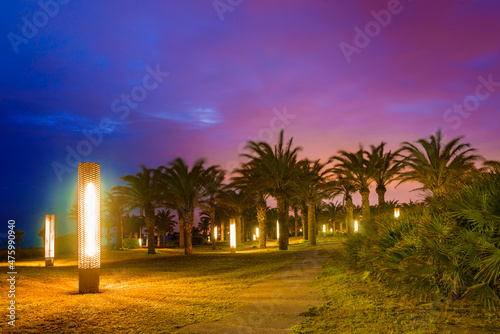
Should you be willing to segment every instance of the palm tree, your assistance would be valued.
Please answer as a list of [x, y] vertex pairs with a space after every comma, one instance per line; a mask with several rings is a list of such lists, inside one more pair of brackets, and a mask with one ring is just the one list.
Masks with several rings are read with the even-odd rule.
[[236, 243], [243, 243], [243, 216], [246, 210], [253, 204], [250, 194], [244, 191], [228, 188], [221, 195], [219, 200], [221, 205], [224, 206], [235, 219], [236, 235]]
[[259, 248], [262, 249], [266, 248], [267, 234], [266, 225], [267, 201], [269, 194], [265, 192], [264, 178], [257, 168], [249, 163], [245, 163], [240, 168], [233, 171], [232, 184], [239, 189], [244, 189], [248, 194], [254, 198], [256, 203], [257, 219], [259, 227]]
[[[463, 178], [468, 173], [475, 169], [474, 163], [482, 157], [475, 154], [476, 149], [472, 148], [470, 144], [461, 142], [464, 136], [457, 137], [451, 140], [446, 144], [442, 142], [442, 134], [440, 129], [435, 135], [431, 135], [429, 139], [424, 138], [417, 140], [415, 144], [407, 142], [403, 142], [402, 151], [408, 153], [403, 162], [405, 169], [399, 176], [400, 182], [416, 181], [422, 184], [422, 187], [414, 189], [432, 193], [433, 195], [444, 194], [453, 185]], [[418, 143], [422, 148], [417, 147]]]
[[121, 250], [123, 247], [122, 239], [123, 235], [123, 230], [122, 217], [126, 211], [127, 199], [118, 193], [116, 188], [112, 188], [110, 192], [105, 192], [106, 196], [104, 199], [104, 206], [106, 210], [111, 216], [115, 220], [116, 234], [116, 247]]
[[[200, 212], [200, 220], [198, 224], [198, 228], [203, 234], [206, 237], [208, 233], [208, 231], [211, 227], [212, 226], [211, 222], [211, 218], [209, 215], [203, 216]], [[213, 232], [212, 235], [214, 235]]]
[[18, 246], [18, 249], [21, 249], [21, 242], [23, 241], [23, 237], [25, 234], [25, 232], [20, 230], [15, 230], [15, 239]]
[[332, 156], [329, 161], [337, 161], [332, 170], [335, 173], [355, 184], [357, 189], [359, 190], [362, 197], [362, 213], [364, 221], [369, 221], [371, 217], [370, 213], [369, 194], [370, 192], [369, 187], [373, 179], [373, 173], [374, 169], [373, 162], [367, 159], [368, 152], [365, 151], [361, 145], [359, 149], [356, 153], [352, 153], [341, 150], [337, 156]]
[[347, 232], [351, 234], [354, 233], [354, 207], [352, 199], [352, 195], [356, 190], [356, 186], [352, 180], [346, 178], [341, 174], [336, 174], [334, 171], [333, 176], [338, 179], [331, 183], [332, 190], [331, 197], [333, 198], [340, 195], [343, 197], [344, 208], [345, 214], [345, 220]]
[[343, 214], [343, 208], [341, 203], [337, 202], [327, 202], [329, 203], [324, 203], [322, 213], [326, 216], [327, 220], [333, 224], [333, 230], [336, 231], [336, 222], [339, 221], [339, 230], [342, 231], [342, 220], [338, 218]]
[[301, 173], [296, 182], [297, 190], [300, 195], [307, 202], [308, 213], [309, 243], [312, 245], [316, 245], [317, 226], [316, 221], [316, 209], [317, 205], [321, 204], [322, 199], [328, 197], [328, 192], [329, 190], [326, 185], [326, 175], [328, 171], [325, 168], [326, 164], [319, 163], [319, 160], [313, 161], [304, 160], [301, 164]]
[[155, 217], [155, 224], [158, 237], [158, 245], [160, 245], [160, 236], [164, 236], [164, 245], [165, 243], [165, 237], [167, 233], [170, 234], [172, 233], [177, 222], [172, 219], [176, 216], [170, 212], [172, 211], [168, 210], [162, 210], [158, 212], [157, 213]]
[[[267, 142], [259, 142], [249, 141], [246, 147], [251, 153], [241, 155], [251, 160], [247, 163], [262, 179], [261, 183], [263, 192], [275, 198], [277, 203], [278, 220], [285, 223], [288, 213], [288, 209], [285, 205], [285, 199], [292, 194], [296, 181], [300, 174], [299, 164], [297, 160], [297, 153], [302, 149], [299, 147], [293, 147], [293, 137], [285, 144], [283, 139], [284, 135], [283, 130], [280, 133], [278, 144], [274, 146], [274, 150]], [[280, 224], [280, 231], [279, 250], [288, 250], [288, 226], [285, 224]]]
[[142, 216], [144, 214], [147, 232], [148, 246], [148, 254], [155, 254], [154, 230], [155, 220], [155, 210], [160, 205], [157, 181], [155, 177], [154, 170], [149, 169], [142, 165], [141, 167], [142, 171], [134, 175], [128, 175], [120, 177], [126, 184], [126, 186], [117, 186], [113, 188], [115, 192], [127, 200], [129, 212], [139, 208]]
[[376, 185], [376, 190], [378, 197], [378, 209], [381, 214], [384, 210], [385, 204], [385, 194], [387, 190], [387, 185], [394, 181], [398, 175], [399, 172], [402, 168], [402, 162], [395, 159], [399, 156], [401, 149], [399, 149], [394, 152], [384, 152], [385, 144], [387, 143], [383, 142], [378, 146], [371, 145], [371, 152], [368, 153], [368, 159], [373, 165], [373, 173], [372, 177]]
[[[204, 168], [204, 160], [200, 159], [195, 162], [191, 169], [180, 157], [169, 163], [169, 167], [160, 166], [157, 171], [158, 175], [162, 182], [163, 193], [168, 195], [174, 203], [179, 215], [179, 223], [181, 227], [180, 234], [184, 236], [184, 246], [186, 255], [192, 254], [192, 242], [191, 235], [193, 230], [195, 209], [200, 207], [200, 202], [205, 199], [207, 192], [207, 184], [210, 174], [216, 170], [218, 166], [212, 166], [207, 169]], [[183, 221], [184, 229], [181, 224], [181, 218]]]
[[207, 197], [202, 206], [205, 207], [209, 214], [210, 225], [211, 235], [211, 239], [212, 249], [215, 250], [216, 248], [216, 239], [215, 232], [216, 220], [216, 216], [218, 201], [219, 197], [222, 192], [224, 187], [223, 183], [225, 175], [225, 172], [217, 168], [213, 168], [211, 173], [207, 174], [206, 187], [206, 197]]

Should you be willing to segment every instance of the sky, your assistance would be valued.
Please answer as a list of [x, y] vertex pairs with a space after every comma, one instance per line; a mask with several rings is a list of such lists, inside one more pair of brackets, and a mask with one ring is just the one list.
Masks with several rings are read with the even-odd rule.
[[[57, 0], [0, 2], [0, 113], [2, 164], [0, 186], [2, 190], [0, 241], [6, 240], [7, 220], [14, 219], [17, 228], [26, 232], [24, 245], [42, 245], [38, 234], [46, 214], [56, 214], [57, 235], [77, 231], [66, 219], [65, 214], [76, 200], [77, 162], [87, 161], [101, 163], [101, 184], [105, 191], [120, 183], [119, 176], [138, 173], [141, 163], [152, 169], [181, 157], [190, 163], [203, 156], [209, 166], [216, 164], [230, 171], [240, 162], [246, 140], [264, 140], [274, 143], [281, 128], [302, 150], [299, 157], [326, 160], [340, 150], [355, 151], [361, 143], [366, 147], [385, 141], [389, 149], [396, 149], [401, 143], [427, 137], [441, 129], [447, 140], [461, 135], [487, 159], [500, 159], [500, 2], [496, 0], [272, 0], [120, 0], [98, 1]], [[419, 200], [420, 194], [409, 191], [417, 185], [408, 184], [389, 188], [386, 199]], [[376, 196], [372, 190], [371, 201], [375, 204]], [[354, 204], [361, 204], [358, 194]]]

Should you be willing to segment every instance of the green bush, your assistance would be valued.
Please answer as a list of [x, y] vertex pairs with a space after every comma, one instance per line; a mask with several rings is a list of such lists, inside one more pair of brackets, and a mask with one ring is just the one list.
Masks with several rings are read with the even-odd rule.
[[126, 249], [136, 249], [140, 248], [138, 239], [132, 238], [126, 238], [122, 240], [123, 244], [123, 248]]

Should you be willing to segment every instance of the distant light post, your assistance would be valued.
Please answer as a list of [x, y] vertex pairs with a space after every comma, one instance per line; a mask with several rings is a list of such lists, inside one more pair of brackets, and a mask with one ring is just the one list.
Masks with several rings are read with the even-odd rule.
[[394, 216], [397, 220], [399, 218], [400, 214], [400, 210], [399, 208], [395, 208], [394, 211]]
[[354, 231], [357, 232], [358, 232], [358, 222], [356, 219], [354, 222]]
[[279, 221], [277, 221], [277, 240], [279, 240]]
[[258, 239], [259, 237], [259, 229], [257, 226], [256, 231], [256, 233], [255, 234]]
[[256, 239], [256, 234], [253, 234], [253, 241], [257, 240]]
[[323, 233], [326, 233], [326, 225], [323, 225]]
[[231, 253], [236, 253], [236, 228], [235, 219], [230, 219], [230, 243]]
[[55, 215], [51, 214], [47, 214], [45, 222], [45, 265], [46, 267], [50, 266], [54, 266], [54, 262], [55, 230]]
[[215, 226], [214, 229], [214, 239], [216, 243], [217, 240], [217, 226]]
[[79, 279], [79, 293], [94, 293], [99, 292], [100, 264], [100, 165], [97, 163], [86, 162], [78, 164], [78, 257]]

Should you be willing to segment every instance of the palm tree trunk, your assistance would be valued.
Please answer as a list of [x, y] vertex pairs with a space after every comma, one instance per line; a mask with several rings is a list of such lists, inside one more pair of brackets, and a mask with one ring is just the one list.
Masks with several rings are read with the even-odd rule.
[[303, 234], [303, 238], [304, 240], [308, 240], [309, 233], [308, 232], [308, 224], [307, 219], [308, 221], [308, 212], [307, 208], [305, 204], [303, 204], [301, 210], [301, 215]]
[[184, 220], [181, 216], [179, 212], [178, 214], [179, 218], [179, 248], [184, 248], [185, 246], [185, 239]]
[[299, 229], [298, 212], [298, 208], [296, 207], [293, 208], [294, 212], [294, 219], [295, 227], [294, 236], [297, 237], [298, 237]]
[[184, 238], [185, 247], [184, 247], [186, 256], [187, 255], [191, 255], [192, 253], [192, 240], [191, 235], [193, 227], [194, 221], [194, 210], [191, 210], [193, 211], [187, 213], [186, 221], [184, 223], [184, 230], [185, 240]]
[[316, 245], [316, 236], [317, 230], [316, 225], [315, 204], [309, 202], [308, 207], [308, 215], [309, 235], [309, 244], [312, 245]]
[[381, 187], [377, 187], [376, 191], [378, 196], [378, 210], [379, 214], [382, 214], [385, 210], [385, 204], [386, 206], [385, 197], [386, 189]]
[[117, 219], [116, 239], [117, 247], [118, 249], [122, 249], [123, 247], [122, 237], [123, 235], [123, 227], [121, 214]]
[[364, 222], [368, 222], [371, 218], [370, 212], [369, 195], [370, 191], [368, 189], [364, 189], [360, 191], [362, 198], [362, 210], [363, 220]]
[[151, 214], [147, 214], [146, 219], [147, 232], [148, 248], [148, 254], [156, 254], [155, 250], [154, 231], [154, 221], [155, 223], [154, 216], [154, 212], [153, 214], [149, 213]]
[[225, 241], [225, 224], [224, 220], [221, 220], [221, 229], [220, 233], [221, 237], [220, 239], [221, 241]]
[[258, 204], [257, 205], [257, 216], [259, 227], [259, 248], [262, 249], [266, 248], [266, 217], [267, 205], [265, 201], [266, 200], [259, 200]]
[[215, 232], [215, 225], [216, 227], [215, 218], [215, 209], [213, 208], [210, 209], [211, 225], [211, 236], [212, 250], [215, 250], [216, 248], [215, 237], [216, 239]]
[[277, 201], [277, 208], [279, 227], [279, 232], [280, 236], [279, 241], [279, 249], [282, 250], [287, 250], [288, 248], [288, 242], [287, 238], [288, 232], [288, 228], [286, 225], [286, 212], [285, 199], [283, 195], [278, 195], [276, 199]]
[[242, 217], [241, 215], [237, 215], [235, 220], [236, 230], [236, 242], [237, 244], [241, 244], [242, 242], [242, 227], [241, 220], [242, 222]]
[[352, 197], [348, 196], [345, 200], [346, 204], [345, 203], [346, 217], [346, 225], [347, 231], [350, 235], [354, 233], [354, 216], [353, 212], [354, 210], [354, 206], [352, 201]]

